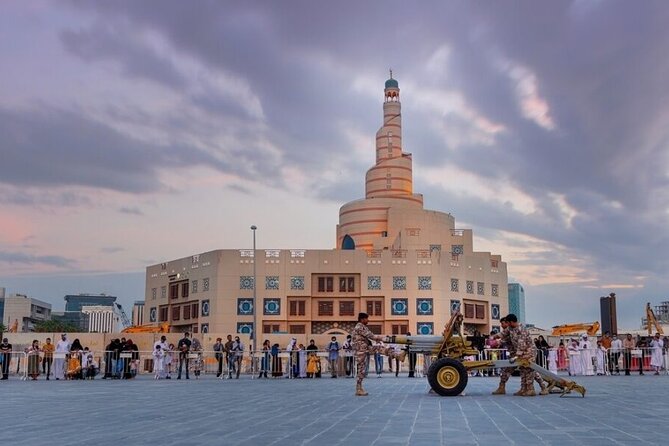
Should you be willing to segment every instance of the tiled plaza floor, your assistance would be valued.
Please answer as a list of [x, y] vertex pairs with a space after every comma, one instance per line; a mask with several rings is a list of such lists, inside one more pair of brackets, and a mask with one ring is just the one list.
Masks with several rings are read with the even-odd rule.
[[[365, 381], [369, 397], [355, 397], [353, 379], [271, 380], [218, 380], [214, 379], [154, 381], [145, 377], [132, 381], [21, 381], [15, 378], [0, 382], [0, 440], [7, 446], [64, 445], [253, 445], [319, 445], [378, 445], [533, 445], [548, 444], [569, 445], [667, 444], [667, 426], [669, 422], [669, 376], [645, 376], [579, 377], [577, 381], [587, 387], [586, 398], [552, 395], [534, 398], [489, 395], [498, 383], [497, 378], [470, 378], [464, 397], [441, 397], [429, 394], [426, 380], [386, 376], [382, 379], [372, 378]], [[518, 378], [512, 378], [509, 387], [512, 393], [519, 387]]]

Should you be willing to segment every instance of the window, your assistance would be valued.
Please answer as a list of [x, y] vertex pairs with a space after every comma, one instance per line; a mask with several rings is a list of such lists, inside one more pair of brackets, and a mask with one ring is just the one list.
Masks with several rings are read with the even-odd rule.
[[355, 302], [353, 301], [340, 301], [339, 304], [339, 312], [340, 316], [354, 316], [355, 314]]
[[167, 288], [166, 286], [162, 286], [161, 289], [161, 298], [166, 298], [167, 294]]
[[476, 319], [485, 319], [485, 305], [477, 304], [475, 310], [475, 315]]
[[367, 308], [367, 313], [371, 316], [383, 316], [383, 301], [381, 300], [369, 300], [371, 301], [367, 301], [366, 310]]
[[155, 300], [157, 296], [157, 288], [152, 288], [152, 300]]
[[203, 291], [209, 291], [209, 278], [204, 278], [203, 281]]
[[177, 306], [176, 306], [172, 308], [172, 320], [174, 321], [178, 321], [180, 318], [180, 313], [181, 307]]
[[268, 334], [275, 333], [280, 331], [280, 325], [278, 324], [263, 324], [263, 333]]
[[191, 305], [191, 312], [192, 318], [198, 318], [199, 312], [199, 303], [194, 303], [192, 304]]
[[183, 319], [185, 320], [190, 319], [191, 310], [191, 306], [189, 305], [185, 305], [183, 308]]
[[378, 335], [382, 334], [382, 325], [370, 324], [367, 326], [373, 334]]
[[465, 303], [464, 306], [464, 317], [467, 318], [474, 318], [475, 312], [475, 304]]
[[305, 308], [307, 303], [303, 300], [293, 300], [289, 302], [289, 315], [292, 316], [304, 316], [306, 313]]
[[168, 320], [168, 307], [166, 306], [162, 306], [164, 307], [160, 307], [159, 312], [159, 321], [162, 322], [167, 322]]
[[171, 299], [176, 299], [178, 296], [178, 291], [179, 285], [177, 284], [170, 284], [169, 293], [170, 300]]
[[320, 301], [318, 304], [318, 315], [321, 316], [333, 316], [333, 301]]
[[187, 298], [189, 295], [189, 286], [188, 282], [184, 282], [186, 283], [182, 283], [181, 290], [182, 297]]
[[393, 335], [405, 335], [408, 331], [408, 325], [404, 324], [394, 324], [392, 325], [392, 329], [391, 331]]
[[306, 334], [305, 325], [290, 325], [289, 328], [289, 333], [292, 334]]
[[193, 294], [197, 293], [198, 289], [198, 280], [193, 280], [192, 283], [192, 292]]
[[333, 286], [333, 277], [331, 276], [327, 276], [323, 277], [319, 277], [318, 280], [318, 291], [321, 292], [333, 292], [334, 287]]

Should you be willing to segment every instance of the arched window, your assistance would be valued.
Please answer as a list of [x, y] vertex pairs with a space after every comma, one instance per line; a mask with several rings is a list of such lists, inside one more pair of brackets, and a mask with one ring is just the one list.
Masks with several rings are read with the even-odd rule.
[[348, 235], [345, 235], [342, 241], [341, 249], [344, 250], [354, 250], [355, 248], [355, 243], [352, 237], [347, 234]]

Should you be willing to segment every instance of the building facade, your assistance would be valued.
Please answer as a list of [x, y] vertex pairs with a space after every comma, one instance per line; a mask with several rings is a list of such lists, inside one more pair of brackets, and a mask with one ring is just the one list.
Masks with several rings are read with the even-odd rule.
[[401, 108], [398, 82], [391, 77], [385, 84], [382, 125], [376, 135], [376, 163], [366, 172], [366, 197], [341, 206], [336, 233], [336, 248], [329, 250], [274, 249], [252, 250], [216, 250], [149, 266], [146, 273], [145, 305], [148, 323], [170, 322], [172, 331], [251, 333], [255, 322], [263, 333], [322, 334], [342, 334], [352, 330], [358, 311], [370, 314], [370, 328], [377, 333], [400, 334], [439, 334], [453, 311], [463, 312], [466, 331], [485, 333], [499, 327], [500, 316], [508, 311], [507, 280], [506, 265], [499, 255], [474, 251], [472, 230], [456, 228], [452, 214], [423, 209], [423, 196], [413, 192], [412, 155], [402, 150]]
[[145, 324], [144, 313], [144, 301], [135, 301], [133, 305], [132, 312], [132, 325], [141, 325]]
[[80, 312], [87, 316], [86, 317], [88, 324], [86, 331], [93, 333], [110, 333], [118, 331], [118, 317], [112, 306], [92, 305], [83, 305]]
[[509, 283], [508, 286], [508, 301], [509, 313], [512, 313], [516, 315], [520, 323], [524, 324], [526, 323], [525, 302], [525, 296], [524, 289], [522, 285], [518, 283]]
[[51, 304], [19, 294], [12, 294], [5, 297], [0, 297], [0, 310], [3, 323], [7, 329], [12, 329], [16, 326], [16, 332], [29, 332], [33, 331], [36, 324], [51, 319]]

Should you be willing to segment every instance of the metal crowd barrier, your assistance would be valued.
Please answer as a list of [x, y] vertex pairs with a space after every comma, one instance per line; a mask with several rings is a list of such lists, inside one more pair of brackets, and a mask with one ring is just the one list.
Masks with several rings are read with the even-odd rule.
[[12, 376], [18, 377], [22, 380], [27, 379], [27, 356], [26, 352], [14, 351], [6, 353], [0, 353], [0, 378], [7, 379]]

